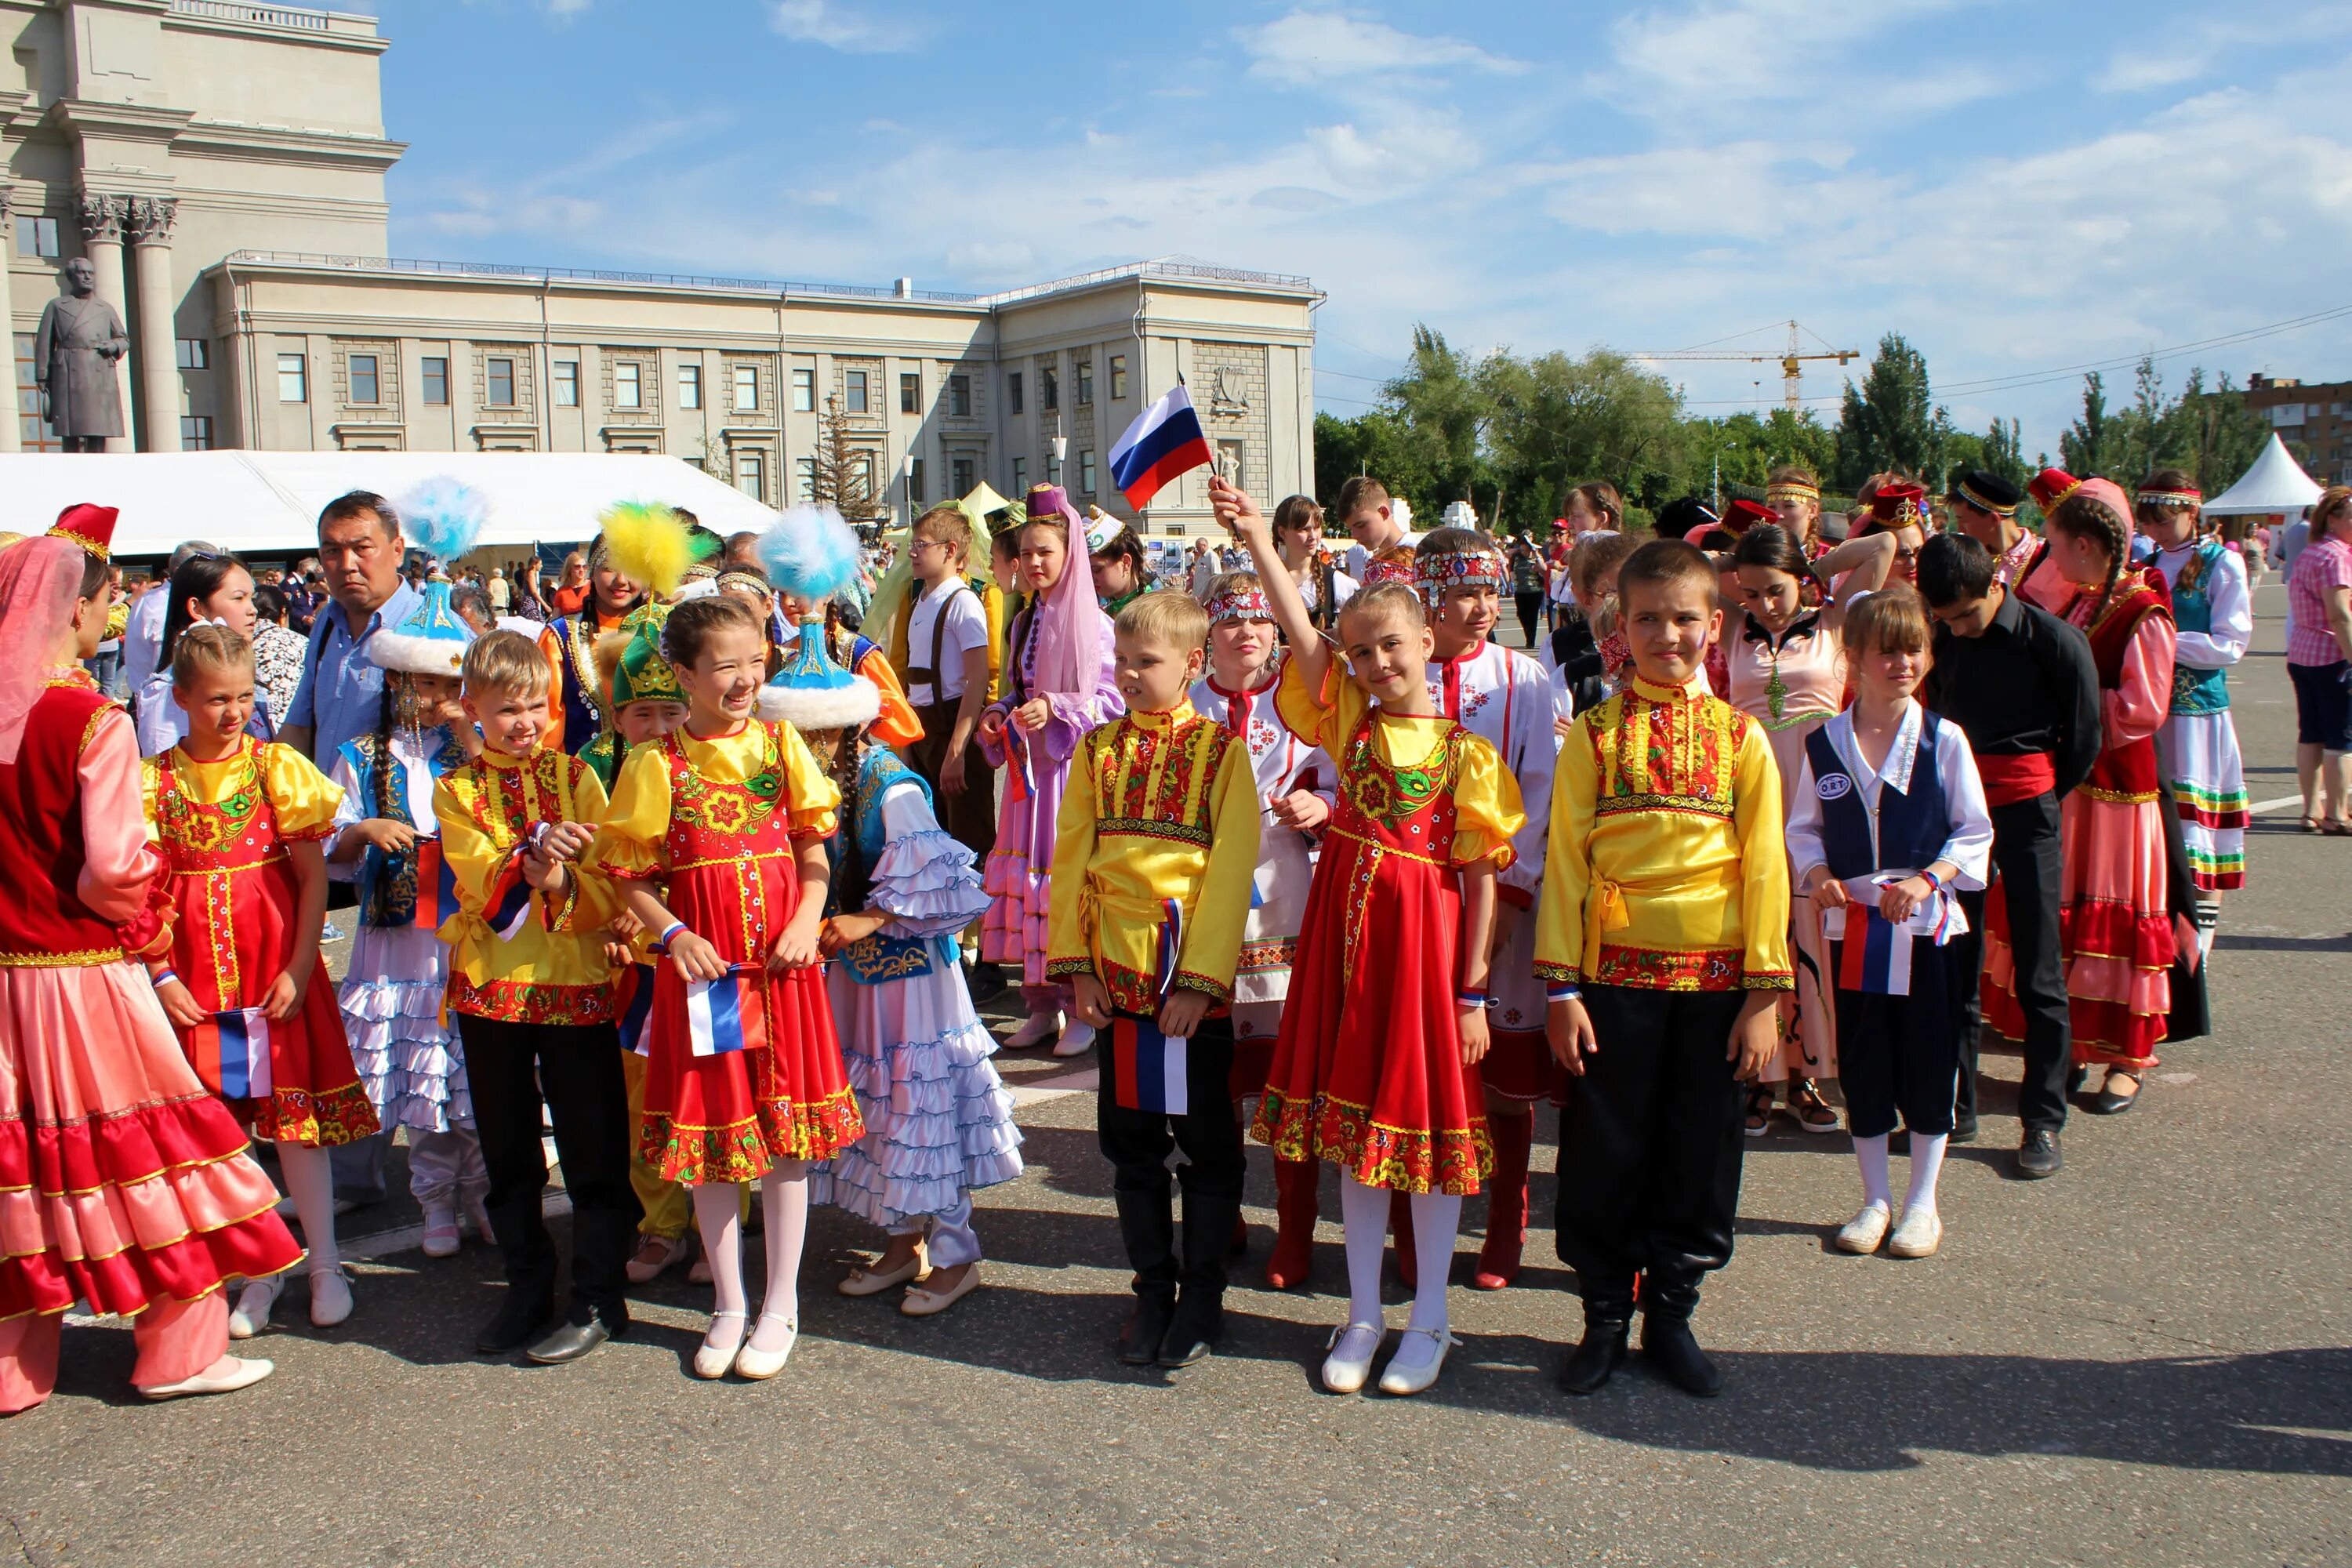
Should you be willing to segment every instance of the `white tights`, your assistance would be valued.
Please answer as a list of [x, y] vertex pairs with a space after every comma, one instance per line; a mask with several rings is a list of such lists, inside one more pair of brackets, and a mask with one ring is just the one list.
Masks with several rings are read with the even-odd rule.
[[308, 1251], [308, 1271], [312, 1274], [335, 1272], [340, 1267], [340, 1253], [334, 1227], [333, 1181], [330, 1152], [324, 1148], [281, 1142], [277, 1146], [281, 1177], [301, 1225]]
[[[1922, 1206], [1931, 1213], [1937, 1209], [1937, 1188], [1949, 1135], [1924, 1135], [1915, 1131], [1911, 1135], [1911, 1180], [1905, 1202], [1906, 1211]], [[1889, 1135], [1884, 1134], [1872, 1138], [1854, 1137], [1853, 1144], [1864, 1187], [1864, 1205], [1892, 1210]]]
[[[1349, 1321], [1380, 1326], [1384, 1321], [1380, 1295], [1380, 1270], [1387, 1235], [1391, 1194], [1387, 1189], [1365, 1186], [1349, 1173], [1342, 1172], [1341, 1198], [1350, 1293]], [[1412, 1194], [1409, 1201], [1420, 1272], [1409, 1327], [1443, 1331], [1447, 1325], [1447, 1281], [1458, 1231], [1462, 1199], [1457, 1195], [1428, 1193]]]
[[[797, 1323], [797, 1279], [805, 1242], [808, 1205], [805, 1162], [785, 1161], [773, 1165], [759, 1182], [765, 1213], [767, 1268], [766, 1289], [758, 1331], [751, 1336], [755, 1349], [772, 1352]], [[714, 1280], [714, 1322], [708, 1342], [717, 1348], [731, 1338], [740, 1344], [749, 1303], [742, 1267], [740, 1221], [743, 1196], [740, 1184], [709, 1184], [692, 1188], [695, 1215]], [[719, 1318], [730, 1313], [731, 1329], [722, 1331]]]

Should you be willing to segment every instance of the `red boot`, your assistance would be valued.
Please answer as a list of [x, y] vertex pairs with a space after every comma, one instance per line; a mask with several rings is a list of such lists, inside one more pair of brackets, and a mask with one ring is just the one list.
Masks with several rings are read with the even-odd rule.
[[1533, 1117], [1528, 1115], [1490, 1117], [1488, 1128], [1495, 1152], [1495, 1163], [1488, 1187], [1489, 1204], [1486, 1230], [1470, 1287], [1483, 1290], [1500, 1290], [1513, 1283], [1521, 1263], [1528, 1204], [1528, 1171]]
[[1417, 1260], [1409, 1194], [1392, 1189], [1390, 1205], [1390, 1227], [1395, 1249], [1398, 1270], [1402, 1281], [1408, 1289], [1417, 1289]]
[[1276, 1160], [1277, 1237], [1264, 1271], [1268, 1288], [1282, 1290], [1304, 1286], [1310, 1276], [1315, 1226], [1318, 1212], [1318, 1193], [1320, 1166], [1316, 1161]]

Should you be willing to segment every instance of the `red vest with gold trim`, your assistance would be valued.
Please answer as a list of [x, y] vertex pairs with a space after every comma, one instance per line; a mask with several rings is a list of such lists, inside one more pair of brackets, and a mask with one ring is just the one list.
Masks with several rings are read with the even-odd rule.
[[58, 966], [110, 962], [123, 956], [119, 928], [92, 912], [77, 895], [84, 854], [78, 763], [100, 716], [115, 706], [83, 678], [52, 686], [35, 704], [28, 717], [17, 761], [0, 767], [0, 878], [9, 895], [0, 900], [0, 964]]
[[[2140, 625], [2151, 614], [2170, 617], [2168, 595], [2160, 574], [2151, 568], [2128, 568], [2120, 578], [2103, 613], [2086, 630], [2102, 690], [2119, 689], [2125, 657]], [[2152, 735], [2137, 741], [2105, 744], [2084, 787], [2097, 798], [2137, 804], [2158, 800], [2161, 786], [2160, 773]]]

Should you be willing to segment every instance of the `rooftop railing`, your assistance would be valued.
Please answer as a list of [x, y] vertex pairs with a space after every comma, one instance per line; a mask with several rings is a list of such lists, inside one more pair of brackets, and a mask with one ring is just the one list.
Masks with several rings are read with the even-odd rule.
[[233, 0], [170, 0], [169, 11], [175, 16], [301, 32], [374, 35], [377, 25], [373, 16], [288, 5], [247, 4]]

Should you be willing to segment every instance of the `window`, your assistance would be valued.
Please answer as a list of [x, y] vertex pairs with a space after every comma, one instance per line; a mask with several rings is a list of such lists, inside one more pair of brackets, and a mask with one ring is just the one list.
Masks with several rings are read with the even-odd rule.
[[875, 481], [875, 461], [872, 453], [860, 453], [854, 458], [853, 468], [858, 491], [866, 498], [878, 498]]
[[[445, 356], [423, 356], [420, 361], [421, 402], [426, 406], [446, 406], [449, 404], [448, 359]], [[562, 372], [569, 368], [572, 375], [572, 386], [576, 395], [577, 363], [566, 363], [557, 364], [559, 401], [563, 385]]]
[[1076, 403], [1079, 406], [1091, 405], [1094, 400], [1094, 379], [1092, 361], [1080, 361], [1076, 366]]
[[844, 372], [844, 411], [852, 414], [864, 414], [868, 412], [868, 374], [860, 369]]
[[179, 421], [182, 449], [189, 451], [207, 451], [215, 449], [213, 419], [208, 416], [182, 416]]
[[1041, 409], [1053, 412], [1058, 408], [1058, 383], [1055, 369], [1045, 367], [1040, 370]]
[[764, 500], [764, 458], [761, 452], [748, 450], [736, 453], [734, 463], [734, 483], [740, 491], [755, 500]]
[[59, 255], [58, 225], [55, 217], [20, 216], [15, 220], [15, 248], [19, 257], [55, 258]]
[[175, 342], [175, 357], [177, 368], [184, 370], [205, 370], [209, 368], [209, 342], [204, 339], [177, 339]]
[[292, 404], [307, 404], [307, 368], [305, 356], [301, 353], [279, 353], [276, 358], [280, 403]]
[[20, 449], [26, 452], [60, 450], [61, 443], [42, 417], [39, 390], [35, 378], [34, 355], [36, 333], [26, 332], [14, 335], [16, 370], [16, 406], [20, 435]]
[[677, 374], [677, 406], [683, 410], [697, 410], [702, 407], [702, 367], [698, 364], [679, 364]]
[[1027, 489], [1025, 458], [1013, 458], [1011, 468], [1013, 497], [1017, 500], [1024, 496]]
[[971, 391], [971, 377], [965, 374], [953, 374], [949, 378], [950, 415], [955, 417], [971, 417], [972, 411]]
[[1009, 414], [1015, 416], [1021, 415], [1024, 411], [1023, 374], [1015, 371], [1007, 375], [1007, 401]]
[[515, 362], [512, 357], [494, 356], [486, 359], [486, 405], [495, 408], [512, 408], [517, 404]]
[[971, 456], [957, 456], [951, 458], [951, 471], [954, 488], [953, 494], [959, 497], [970, 494], [976, 487], [975, 462]]
[[1127, 356], [1121, 354], [1108, 356], [1109, 380], [1109, 398], [1115, 402], [1124, 400], [1128, 395]]
[[[574, 408], [579, 407], [579, 363], [575, 361], [557, 361], [552, 363], [554, 406]], [[442, 361], [443, 372], [446, 379], [446, 361]]]
[[804, 503], [814, 503], [816, 499], [816, 459], [813, 458], [798, 458], [797, 467], [799, 478], [798, 499]]
[[616, 408], [635, 409], [643, 407], [642, 367], [634, 362], [615, 362], [614, 368], [614, 404]]
[[899, 402], [901, 414], [916, 415], [920, 413], [920, 382], [919, 373], [902, 373], [899, 377]]
[[793, 410], [796, 412], [812, 412], [814, 408], [814, 371], [809, 368], [799, 368], [793, 371]]
[[758, 369], [755, 364], [736, 364], [732, 369], [733, 407], [736, 412], [755, 412], [760, 406]]
[[374, 353], [351, 354], [348, 364], [350, 403], [356, 405], [373, 405], [380, 403], [379, 358]]
[[1045, 483], [1058, 486], [1061, 482], [1062, 460], [1048, 454], [1045, 462]]
[[910, 507], [919, 508], [926, 504], [927, 498], [925, 463], [920, 458], [911, 461], [908, 481], [908, 500]]
[[1080, 452], [1079, 488], [1081, 494], [1092, 495], [1096, 491], [1097, 470], [1095, 452], [1089, 448]]

